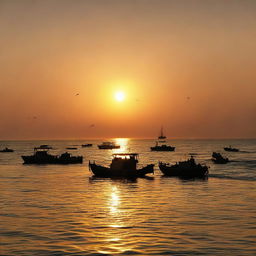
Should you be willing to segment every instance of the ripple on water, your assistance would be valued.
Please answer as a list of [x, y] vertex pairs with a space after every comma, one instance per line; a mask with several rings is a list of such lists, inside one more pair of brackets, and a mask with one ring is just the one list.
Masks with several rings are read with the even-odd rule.
[[[156, 163], [156, 169], [153, 179], [119, 180], [92, 178], [86, 165], [72, 166], [23, 166], [18, 155], [13, 155], [13, 163], [9, 165], [6, 161], [2, 166], [0, 158], [0, 205], [1, 209], [0, 218], [0, 235], [1, 255], [15, 256], [90, 255], [214, 255], [237, 255], [250, 256], [256, 254], [255, 235], [255, 218], [256, 214], [255, 191], [255, 163], [256, 153], [250, 153], [226, 154], [233, 162], [224, 166], [214, 164], [210, 161], [211, 151], [218, 149], [222, 149], [224, 145], [235, 144], [235, 142], [219, 141], [172, 141], [177, 150], [170, 154], [152, 154], [149, 150], [150, 145], [155, 141], [127, 141], [127, 148], [140, 153], [140, 160], [142, 165], [149, 162]], [[188, 151], [194, 153], [197, 160], [211, 166], [209, 180], [182, 180], [175, 178], [162, 177], [161, 173], [157, 167], [157, 161], [164, 161], [172, 163], [187, 158]], [[84, 155], [88, 159], [100, 161], [104, 164], [109, 164], [111, 152], [99, 151], [96, 147], [88, 150], [79, 149], [78, 153]], [[43, 143], [27, 142], [15, 142], [21, 153], [28, 153], [32, 147]], [[256, 151], [256, 144], [239, 141], [239, 147], [249, 152]], [[63, 150], [67, 146], [64, 141], [44, 143]], [[80, 145], [83, 141], [68, 143]]]

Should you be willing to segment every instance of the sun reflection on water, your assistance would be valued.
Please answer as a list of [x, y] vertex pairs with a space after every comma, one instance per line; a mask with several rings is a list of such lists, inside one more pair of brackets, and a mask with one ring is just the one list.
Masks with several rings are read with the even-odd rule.
[[120, 145], [120, 148], [118, 149], [113, 150], [113, 153], [125, 153], [129, 152], [129, 140], [131, 139], [127, 138], [115, 138], [114, 140], [116, 144]]
[[127, 244], [127, 234], [128, 236], [127, 230], [122, 229], [128, 224], [123, 220], [123, 215], [125, 214], [121, 208], [122, 200], [122, 196], [118, 186], [112, 184], [109, 188], [107, 195], [106, 207], [110, 210], [106, 221], [108, 228], [104, 233], [104, 238], [102, 237], [104, 241], [98, 250], [99, 253], [109, 254], [111, 255], [118, 254], [133, 250], [133, 246], [131, 244]]
[[110, 213], [112, 214], [116, 214], [118, 211], [118, 207], [120, 203], [120, 199], [118, 193], [118, 191], [116, 187], [112, 187], [112, 190], [110, 195], [109, 204]]

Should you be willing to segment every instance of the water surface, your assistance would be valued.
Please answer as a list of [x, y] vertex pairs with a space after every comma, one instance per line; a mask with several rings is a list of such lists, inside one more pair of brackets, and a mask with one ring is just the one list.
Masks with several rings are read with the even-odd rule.
[[[255, 201], [256, 161], [256, 140], [250, 140], [176, 140], [168, 142], [176, 147], [176, 152], [150, 152], [149, 147], [155, 144], [153, 140], [119, 140], [122, 146], [120, 150], [110, 151], [100, 150], [94, 145], [100, 141], [23, 141], [1, 142], [1, 146], [8, 146], [15, 149], [14, 153], [0, 154], [0, 254], [10, 256], [65, 255], [256, 255], [256, 205]], [[107, 166], [110, 162], [112, 152], [140, 152], [140, 166], [152, 163], [157, 165], [158, 161], [173, 162], [186, 159], [189, 153], [194, 153], [197, 161], [210, 165], [210, 175], [208, 180], [183, 180], [163, 177], [158, 169], [148, 178], [133, 180], [117, 180], [94, 178], [88, 169], [88, 161], [93, 160]], [[24, 154], [32, 154], [34, 147], [42, 144], [51, 144], [54, 148], [53, 153], [63, 153], [66, 147], [78, 145], [78, 149], [72, 153], [84, 156], [85, 160], [83, 164], [65, 166], [59, 165], [23, 165], [20, 156]], [[226, 165], [214, 165], [210, 160], [212, 151], [223, 152], [222, 147], [230, 145], [240, 148], [243, 152], [235, 153], [223, 153], [233, 161]], [[94, 143], [93, 148], [81, 148], [80, 144], [87, 143]]]

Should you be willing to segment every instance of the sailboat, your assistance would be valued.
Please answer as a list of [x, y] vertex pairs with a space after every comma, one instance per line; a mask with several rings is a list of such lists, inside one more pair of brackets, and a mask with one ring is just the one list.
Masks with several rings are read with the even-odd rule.
[[[163, 127], [161, 127], [160, 136], [158, 136], [158, 141], [156, 141], [156, 145], [152, 147], [150, 147], [151, 149], [151, 151], [175, 151], [175, 147], [167, 145], [168, 144], [161, 144], [167, 142], [165, 141], [166, 137], [163, 133]], [[160, 142], [160, 146], [159, 144]]]
[[159, 140], [163, 140], [167, 138], [166, 137], [163, 133], [163, 127], [161, 127], [160, 136], [158, 138]]

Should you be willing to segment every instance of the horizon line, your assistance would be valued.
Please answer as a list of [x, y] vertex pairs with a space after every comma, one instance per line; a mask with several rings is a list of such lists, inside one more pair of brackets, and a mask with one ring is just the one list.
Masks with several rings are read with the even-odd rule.
[[[158, 140], [158, 139], [150, 137], [146, 138], [126, 137], [108, 137], [104, 138], [100, 137], [102, 138], [47, 138], [41, 139], [43, 138], [19, 139], [0, 139], [0, 141], [72, 141], [91, 140], [109, 140], [120, 139], [139, 140]], [[235, 137], [229, 138], [227, 137], [223, 138], [219, 137], [213, 138], [203, 137], [178, 137], [174, 138], [166, 139], [167, 140], [255, 140], [256, 138], [239, 137]]]

